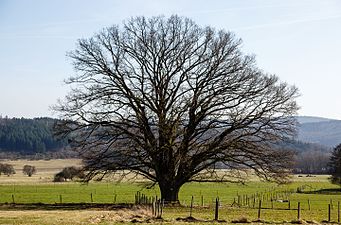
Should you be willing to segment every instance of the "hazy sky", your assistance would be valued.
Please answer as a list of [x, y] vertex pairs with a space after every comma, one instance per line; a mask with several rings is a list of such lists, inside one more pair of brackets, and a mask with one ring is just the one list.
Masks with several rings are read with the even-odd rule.
[[96, 0], [60, 0], [56, 1], [38, 0], [0, 0], [0, 115], [12, 117], [29, 117], [54, 116], [48, 107], [55, 104], [58, 98], [63, 98], [70, 89], [62, 81], [74, 73], [70, 61], [66, 56], [66, 52], [74, 49], [77, 39], [91, 36], [102, 28], [115, 24], [121, 24], [123, 20], [128, 19], [133, 16], [143, 15], [148, 16], [177, 14], [191, 18], [201, 25], [208, 25], [234, 32], [236, 36], [243, 39], [243, 52], [248, 53], [254, 53], [260, 68], [267, 72], [275, 74], [282, 80], [297, 86], [300, 90], [301, 96], [297, 99], [301, 109], [298, 114], [304, 115], [318, 116], [341, 119], [341, 0], [223, 0], [219, 1], [211, 0], [171, 0], [167, 1], [139, 0], [132, 1], [128, 0]]

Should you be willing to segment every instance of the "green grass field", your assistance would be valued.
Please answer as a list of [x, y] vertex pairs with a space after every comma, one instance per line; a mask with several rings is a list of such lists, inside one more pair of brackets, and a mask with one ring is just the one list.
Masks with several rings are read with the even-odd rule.
[[[184, 185], [181, 190], [179, 196], [181, 207], [165, 207], [163, 217], [166, 221], [165, 224], [181, 224], [186, 222], [175, 222], [176, 218], [189, 216], [189, 207], [192, 196], [194, 197], [193, 217], [203, 220], [212, 220], [214, 216], [214, 201], [218, 196], [220, 200], [219, 218], [229, 222], [243, 218], [252, 221], [257, 219], [258, 199], [262, 199], [261, 219], [269, 223], [284, 223], [297, 220], [297, 207], [299, 201], [301, 206], [301, 218], [307, 221], [314, 221], [321, 222], [328, 219], [328, 204], [332, 204], [331, 221], [337, 222], [337, 209], [338, 201], [341, 201], [341, 192], [338, 192], [339, 186], [330, 184], [326, 176], [306, 177], [295, 176], [292, 183], [284, 185], [254, 181], [249, 182], [245, 185], [224, 183], [192, 183]], [[75, 182], [57, 183], [51, 183], [52, 175], [58, 170], [58, 166], [80, 163], [76, 161], [49, 161], [40, 163], [40, 169], [34, 177], [28, 179], [19, 173], [12, 177], [0, 176], [0, 202], [2, 206], [0, 210], [0, 224], [118, 224], [130, 221], [136, 216], [146, 213], [148, 216], [148, 211], [137, 212], [124, 210], [123, 211], [90, 209], [84, 210], [47, 210], [42, 209], [36, 210], [19, 210], [12, 207], [10, 203], [44, 203], [52, 204], [58, 203], [133, 203], [135, 199], [135, 193], [139, 191], [148, 196], [159, 196], [158, 186], [147, 188], [148, 183], [142, 182], [94, 182], [87, 184], [83, 184]], [[327, 191], [318, 194], [318, 190], [332, 189], [337, 191], [332, 192]], [[290, 210], [288, 202], [280, 202], [284, 200], [290, 200]], [[297, 193], [298, 187], [304, 193]], [[17, 168], [21, 168], [21, 164], [17, 162]], [[238, 203], [238, 195], [240, 207], [233, 203]], [[250, 198], [247, 205], [246, 198]], [[17, 182], [24, 179], [26, 182]], [[254, 201], [253, 196], [258, 196]], [[34, 160], [30, 164], [35, 164]], [[40, 178], [43, 174], [44, 178]]]

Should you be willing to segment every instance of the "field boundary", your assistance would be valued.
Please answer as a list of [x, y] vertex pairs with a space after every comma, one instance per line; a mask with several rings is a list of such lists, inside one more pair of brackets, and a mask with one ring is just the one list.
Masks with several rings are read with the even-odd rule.
[[129, 209], [133, 208], [134, 204], [124, 204], [126, 203], [118, 204], [94, 203], [56, 203], [52, 204], [44, 203], [0, 203], [0, 210], [54, 210], [80, 210], [91, 209], [110, 210], [125, 209]]

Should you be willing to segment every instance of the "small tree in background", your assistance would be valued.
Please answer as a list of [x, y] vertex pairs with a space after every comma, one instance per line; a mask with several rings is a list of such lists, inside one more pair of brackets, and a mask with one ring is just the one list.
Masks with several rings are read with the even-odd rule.
[[29, 176], [30, 177], [34, 174], [36, 173], [36, 169], [35, 166], [28, 165], [24, 165], [23, 170], [23, 172], [24, 174]]
[[8, 176], [12, 175], [16, 173], [14, 169], [13, 165], [8, 164], [4, 164], [0, 163], [0, 175], [4, 174]]
[[334, 148], [332, 154], [330, 158], [329, 166], [331, 177], [329, 178], [330, 180], [333, 184], [337, 184], [341, 186], [341, 144], [340, 144]]
[[82, 179], [83, 177], [84, 179], [84, 174], [81, 168], [78, 168], [73, 166], [71, 167], [65, 167], [61, 172], [57, 173], [54, 177], [54, 182], [61, 182], [69, 180], [73, 180], [73, 178], [77, 177]]

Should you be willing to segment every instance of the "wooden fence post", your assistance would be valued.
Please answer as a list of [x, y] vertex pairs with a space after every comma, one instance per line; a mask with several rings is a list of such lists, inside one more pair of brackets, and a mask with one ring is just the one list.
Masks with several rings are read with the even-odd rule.
[[154, 198], [153, 196], [152, 205], [152, 215], [155, 216], [156, 214], [156, 203]]
[[332, 221], [331, 220], [331, 204], [328, 204], [328, 222]]
[[215, 219], [213, 219], [217, 221], [219, 217], [219, 202], [218, 198], [216, 198], [215, 207]]
[[163, 211], [164, 205], [164, 199], [162, 199], [161, 203], [160, 201], [161, 206], [160, 213], [160, 218], [162, 218]]
[[260, 198], [259, 202], [258, 213], [258, 221], [260, 221], [261, 213], [262, 200]]
[[301, 218], [300, 213], [301, 215], [300, 210], [301, 212], [300, 202], [298, 202], [298, 212], [297, 210], [298, 214], [297, 219], [300, 220]]
[[192, 217], [193, 203], [194, 199], [193, 195], [191, 199], [190, 210], [190, 217]]
[[114, 204], [116, 204], [117, 196], [117, 194], [114, 194]]
[[340, 223], [340, 201], [338, 201], [337, 204], [337, 222]]
[[161, 217], [160, 216], [160, 204], [161, 206], [160, 201], [161, 200], [157, 200], [157, 218]]
[[309, 212], [311, 210], [310, 201], [308, 198], [308, 206]]
[[271, 198], [271, 208], [273, 209], [274, 208], [273, 203], [273, 198]]

